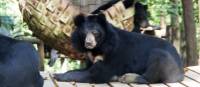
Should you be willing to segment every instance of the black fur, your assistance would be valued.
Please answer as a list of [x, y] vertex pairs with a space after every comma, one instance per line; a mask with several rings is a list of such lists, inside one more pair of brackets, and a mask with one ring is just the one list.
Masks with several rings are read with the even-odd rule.
[[[136, 0], [124, 0], [123, 3], [125, 7], [126, 8], [130, 8], [128, 7], [134, 6], [135, 10], [134, 19], [133, 23], [134, 21], [134, 27], [132, 31], [133, 32], [141, 33], [141, 28], [145, 28], [149, 26], [148, 15], [149, 15], [148, 10], [147, 12], [148, 6], [146, 5], [144, 5], [139, 2], [136, 2]], [[99, 7], [94, 11], [93, 10], [92, 14], [97, 14], [101, 12], [101, 10], [105, 10], [109, 8], [121, 0], [111, 0], [111, 1]], [[85, 61], [87, 61], [86, 64], [87, 65], [89, 65], [85, 67], [88, 68], [89, 68], [92, 63], [93, 62], [91, 62], [87, 60]], [[145, 31], [145, 34], [151, 35], [153, 34]], [[154, 35], [154, 31], [150, 31], [153, 32]], [[78, 16], [77, 18], [79, 19]], [[95, 59], [95, 54], [94, 57]]]
[[[129, 32], [121, 30], [113, 26], [107, 22], [103, 14], [98, 14], [100, 15], [86, 16], [80, 15], [75, 19], [77, 28], [72, 35], [72, 43], [75, 48], [76, 49], [81, 52], [86, 52], [90, 51], [95, 53], [96, 52], [101, 52], [104, 56], [104, 61], [99, 61], [92, 65], [89, 69], [70, 71], [63, 74], [55, 74], [55, 79], [62, 81], [72, 81], [83, 82], [98, 83], [102, 83], [111, 81], [112, 77], [116, 76], [120, 76], [129, 73], [134, 73], [138, 74], [140, 78], [145, 79], [144, 82], [134, 80], [134, 82], [146, 83], [169, 82], [175, 82], [183, 80], [183, 70], [182, 61], [175, 48], [168, 42], [161, 39], [149, 36], [138, 34], [133, 32]], [[97, 42], [97, 46], [93, 49], [86, 49], [83, 44], [86, 35], [85, 31], [89, 30], [93, 30], [96, 29], [103, 35], [100, 41], [101, 42]]]
[[1, 41], [0, 48], [0, 87], [43, 87], [43, 80], [41, 76], [40, 75], [38, 67], [39, 67], [39, 57], [37, 52], [31, 44], [16, 40], [10, 38], [5, 36], [0, 35], [0, 43]]
[[141, 33], [141, 28], [140, 30], [141, 26], [143, 28], [145, 28], [149, 26], [148, 18], [148, 14], [149, 14], [147, 10], [149, 8], [147, 7], [149, 6], [145, 5], [142, 4], [138, 2], [135, 4], [135, 8], [134, 21], [134, 27], [133, 32], [136, 32]]

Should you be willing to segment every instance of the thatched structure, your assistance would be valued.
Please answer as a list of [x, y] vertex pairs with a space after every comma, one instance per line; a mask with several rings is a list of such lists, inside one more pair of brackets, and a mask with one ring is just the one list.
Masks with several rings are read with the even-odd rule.
[[[29, 28], [33, 31], [34, 35], [40, 39], [46, 44], [56, 49], [60, 52], [70, 57], [71, 58], [79, 59], [83, 59], [84, 58], [84, 54], [79, 53], [75, 51], [72, 47], [70, 40], [70, 36], [74, 29], [74, 25], [73, 18], [77, 15], [81, 13], [83, 13], [88, 14], [86, 10], [80, 9], [81, 8], [85, 6], [89, 8], [87, 5], [91, 5], [92, 1], [94, 2], [95, 1], [98, 5], [99, 7], [99, 0], [79, 0], [80, 1], [89, 1], [87, 2], [91, 4], [83, 3], [85, 5], [78, 5], [73, 3], [69, 0], [21, 0], [20, 3], [20, 8], [23, 15], [24, 21], [28, 24]], [[130, 31], [133, 29], [133, 8], [127, 9], [123, 6], [122, 2], [118, 2], [110, 8], [103, 12], [106, 16], [108, 21], [113, 24], [113, 25], [125, 30]], [[73, 0], [74, 2], [78, 0]], [[81, 2], [77, 2], [75, 3], [79, 3]], [[93, 5], [91, 6], [95, 6], [95, 4]]]

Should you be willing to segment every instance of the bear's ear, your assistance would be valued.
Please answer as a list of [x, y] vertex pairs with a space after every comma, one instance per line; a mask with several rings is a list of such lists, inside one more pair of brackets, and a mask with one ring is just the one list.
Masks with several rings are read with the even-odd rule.
[[105, 15], [103, 13], [99, 13], [97, 16], [97, 21], [101, 24], [105, 26], [105, 25], [107, 22]]
[[141, 3], [137, 2], [135, 4], [135, 8], [137, 9], [141, 7]]
[[80, 14], [78, 15], [74, 18], [74, 20], [75, 26], [79, 26], [83, 24], [81, 23], [84, 23], [84, 18], [85, 18], [84, 14]]

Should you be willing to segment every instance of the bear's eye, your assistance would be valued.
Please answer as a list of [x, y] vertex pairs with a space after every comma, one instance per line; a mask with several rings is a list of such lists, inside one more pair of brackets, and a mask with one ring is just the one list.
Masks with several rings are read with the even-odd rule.
[[92, 35], [93, 33], [96, 37], [99, 36], [99, 35], [98, 31], [92, 31]]
[[92, 31], [93, 34], [97, 34], [99, 32], [95, 31]]

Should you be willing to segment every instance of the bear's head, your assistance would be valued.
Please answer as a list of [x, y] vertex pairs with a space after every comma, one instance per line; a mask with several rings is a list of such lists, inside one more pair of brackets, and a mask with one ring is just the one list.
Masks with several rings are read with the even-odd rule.
[[148, 17], [149, 14], [147, 10], [148, 10], [148, 6], [146, 5], [140, 4], [142, 3], [137, 2], [135, 5], [135, 9], [134, 22], [135, 26], [139, 25], [140, 27], [145, 28], [149, 26]]
[[77, 50], [80, 52], [94, 51], [97, 52], [109, 54], [109, 53], [114, 51], [115, 50], [118, 43], [117, 43], [119, 39], [117, 31], [118, 29], [111, 24], [107, 22], [107, 21], [104, 14], [102, 13], [100, 13], [96, 15], [90, 15], [84, 16], [86, 15], [81, 14], [75, 17], [74, 22], [74, 23], [76, 27], [75, 31], [72, 34], [72, 38], [71, 36], [72, 42], [72, 46]]
[[100, 46], [105, 39], [106, 27], [107, 24], [105, 16], [102, 14], [94, 15], [90, 15], [86, 16], [82, 14], [81, 14], [76, 17], [75, 17], [74, 21], [76, 28], [74, 32], [72, 34], [72, 44], [75, 44], [74, 48], [78, 48], [79, 51], [90, 50], [94, 49]]

